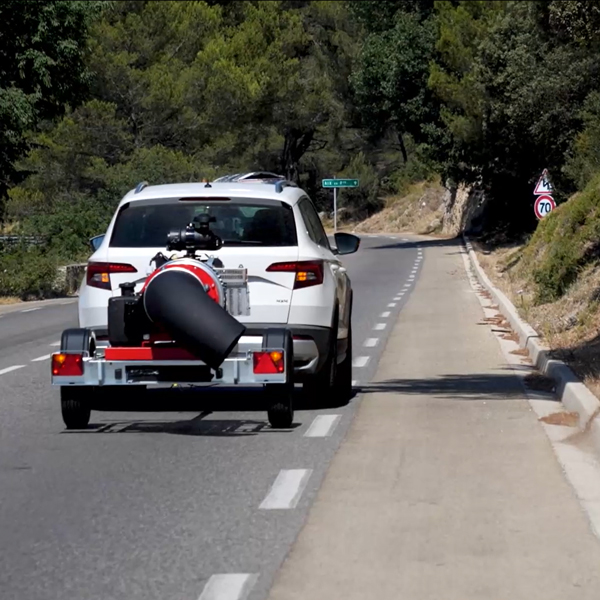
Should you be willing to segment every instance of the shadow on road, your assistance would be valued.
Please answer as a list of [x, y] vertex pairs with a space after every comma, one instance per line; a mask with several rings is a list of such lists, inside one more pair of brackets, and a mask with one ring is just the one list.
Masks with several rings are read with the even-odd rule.
[[442, 247], [455, 248], [462, 245], [462, 238], [456, 236], [456, 238], [413, 241], [404, 242], [399, 240], [394, 242], [370, 246], [365, 246], [363, 251], [369, 251], [387, 249], [409, 249], [435, 247]]
[[457, 400], [510, 400], [524, 397], [524, 390], [519, 380], [511, 370], [507, 369], [507, 373], [479, 374], [449, 374], [429, 379], [396, 379], [377, 382], [361, 387], [361, 393], [365, 394], [380, 393], [390, 393], [407, 395], [437, 396]]
[[[291, 432], [302, 424], [296, 411], [296, 422], [288, 429], [272, 429], [267, 420], [267, 400], [261, 388], [249, 388], [232, 390], [225, 388], [176, 388], [174, 389], [156, 389], [144, 391], [127, 390], [111, 393], [111, 397], [95, 403], [91, 406], [94, 411], [139, 413], [139, 418], [125, 420], [121, 419], [91, 423], [86, 430], [65, 430], [61, 433], [165, 433], [194, 436], [206, 436], [245, 437], [272, 432]], [[330, 398], [307, 397], [298, 387], [294, 397], [294, 411], [326, 410], [340, 407]], [[224, 412], [255, 412], [262, 413], [255, 419], [205, 419], [208, 415]], [[157, 420], [155, 416], [147, 413], [192, 412], [196, 415], [188, 419], [168, 420]], [[353, 398], [358, 393], [354, 389]]]

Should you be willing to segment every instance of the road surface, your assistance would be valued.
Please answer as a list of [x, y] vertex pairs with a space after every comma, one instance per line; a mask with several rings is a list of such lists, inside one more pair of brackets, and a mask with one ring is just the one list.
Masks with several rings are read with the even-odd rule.
[[457, 243], [385, 236], [365, 238], [361, 251], [344, 259], [354, 286], [354, 344], [356, 396], [347, 408], [332, 408], [317, 398], [299, 401], [292, 431], [270, 430], [259, 394], [214, 394], [200, 401], [185, 395], [154, 400], [153, 412], [133, 412], [139, 399], [115, 400], [112, 412], [92, 412], [92, 423], [86, 432], [65, 432], [60, 415], [57, 391], [50, 388], [47, 357], [63, 329], [77, 322], [74, 302], [0, 308], [0, 599], [5, 600], [239, 600], [353, 599], [562, 600], [597, 598], [600, 593], [600, 546], [513, 374], [507, 368], [490, 327], [478, 325], [483, 315], [465, 274], [460, 247]]

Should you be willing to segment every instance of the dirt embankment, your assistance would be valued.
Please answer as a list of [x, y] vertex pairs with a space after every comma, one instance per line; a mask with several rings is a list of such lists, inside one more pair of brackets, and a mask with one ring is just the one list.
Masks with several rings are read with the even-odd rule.
[[481, 264], [495, 284], [508, 295], [526, 321], [530, 323], [553, 351], [554, 356], [566, 362], [596, 395], [600, 398], [600, 177], [581, 193], [574, 196], [543, 220], [529, 241], [522, 244], [498, 244], [474, 242]]

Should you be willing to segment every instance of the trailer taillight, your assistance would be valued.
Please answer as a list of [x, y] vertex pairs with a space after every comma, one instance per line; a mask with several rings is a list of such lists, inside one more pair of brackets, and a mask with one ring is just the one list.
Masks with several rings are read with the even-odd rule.
[[294, 289], [299, 289], [311, 286], [318, 285], [323, 283], [323, 261], [317, 260], [313, 261], [305, 261], [283, 262], [271, 264], [267, 269], [267, 272], [290, 272], [295, 273]]
[[52, 374], [55, 376], [79, 376], [83, 375], [83, 356], [80, 354], [57, 353], [52, 355]]
[[255, 374], [279, 374], [284, 372], [285, 368], [284, 353], [280, 351], [274, 351], [270, 352], [255, 352], [253, 355], [253, 370]]
[[111, 285], [110, 274], [127, 273], [136, 273], [137, 269], [133, 265], [122, 263], [89, 262], [87, 267], [86, 282], [88, 286], [94, 287], [102, 289], [111, 290]]

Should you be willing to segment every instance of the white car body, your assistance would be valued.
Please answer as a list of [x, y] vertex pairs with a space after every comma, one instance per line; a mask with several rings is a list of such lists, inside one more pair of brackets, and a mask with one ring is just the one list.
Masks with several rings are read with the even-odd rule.
[[[208, 253], [218, 258], [225, 268], [247, 268], [251, 314], [237, 317], [247, 328], [246, 336], [258, 335], [268, 327], [285, 325], [294, 335], [294, 369], [299, 376], [317, 373], [326, 360], [332, 343], [332, 331], [337, 333], [337, 363], [341, 362], [345, 356], [350, 324], [352, 294], [350, 280], [336, 250], [332, 250], [315, 208], [305, 192], [289, 182], [271, 183], [215, 182], [211, 184], [190, 183], [150, 186], [140, 185], [122, 199], [99, 246], [89, 260], [87, 276], [80, 289], [78, 310], [80, 327], [93, 329], [100, 339], [107, 328], [107, 310], [109, 297], [121, 295], [120, 284], [137, 280], [136, 292], [142, 288], [144, 278], [155, 269], [149, 262], [159, 252], [166, 253], [166, 230], [161, 232], [160, 240], [164, 232], [165, 245], [149, 247], [122, 247], [115, 238], [115, 227], [120, 214], [137, 207], [141, 215], [145, 207], [163, 203], [169, 205], [169, 215], [192, 206], [215, 211], [219, 214], [231, 213], [247, 204], [249, 213], [256, 209], [253, 219], [260, 212], [264, 217], [284, 215], [288, 226], [291, 213], [295, 227], [296, 245], [228, 245], [226, 239], [222, 249]], [[317, 282], [298, 288], [296, 272], [268, 271], [273, 263], [295, 263], [299, 261], [312, 261], [322, 266], [322, 282], [318, 282], [319, 273], [315, 270]], [[97, 286], [89, 278], [97, 263], [131, 265], [135, 270], [122, 273], [112, 271], [102, 284], [107, 290]], [[235, 222], [235, 218], [223, 217], [228, 223]], [[188, 223], [182, 222], [177, 225], [183, 229]], [[214, 224], [218, 231], [221, 222]], [[117, 236], [123, 237], [120, 228]], [[151, 227], [146, 220], [144, 227]]]

